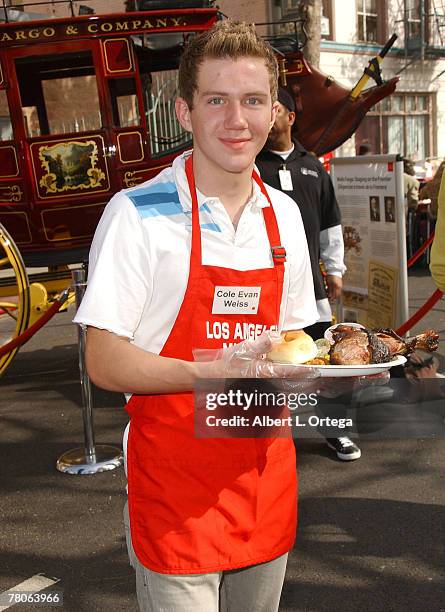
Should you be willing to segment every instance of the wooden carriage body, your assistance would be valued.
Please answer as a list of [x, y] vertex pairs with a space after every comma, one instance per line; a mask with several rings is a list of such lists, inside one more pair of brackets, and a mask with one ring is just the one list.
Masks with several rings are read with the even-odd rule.
[[103, 15], [91, 15], [48, 20], [0, 24], [0, 221], [15, 240], [27, 265], [57, 265], [85, 260], [95, 228], [106, 203], [117, 190], [135, 185], [149, 178], [171, 162], [176, 154], [190, 145], [190, 135], [182, 129], [176, 120], [174, 112], [179, 56], [188, 36], [211, 27], [219, 15], [214, 8], [186, 8]]

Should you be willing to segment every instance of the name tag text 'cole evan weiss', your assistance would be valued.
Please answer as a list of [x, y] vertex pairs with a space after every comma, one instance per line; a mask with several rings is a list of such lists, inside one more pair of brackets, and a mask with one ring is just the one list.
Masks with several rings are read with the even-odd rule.
[[255, 315], [258, 311], [261, 287], [231, 286], [215, 286], [212, 310], [212, 314], [250, 314]]

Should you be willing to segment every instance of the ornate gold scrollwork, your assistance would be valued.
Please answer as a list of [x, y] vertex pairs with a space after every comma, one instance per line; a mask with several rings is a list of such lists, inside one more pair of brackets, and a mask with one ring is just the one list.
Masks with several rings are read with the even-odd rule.
[[126, 171], [123, 180], [127, 188], [135, 186], [140, 183], [143, 179], [143, 177], [135, 177], [136, 171]]
[[[125, 172], [123, 180], [127, 188], [135, 186], [146, 180], [149, 177], [142, 175], [149, 173], [149, 171], [153, 175], [165, 168], [171, 165], [167, 163], [157, 166], [149, 167], [138, 170], [130, 171]], [[139, 174], [143, 174], [140, 176], [135, 176]]]
[[5, 185], [0, 187], [0, 199], [4, 201], [15, 202], [20, 202], [22, 198], [23, 193], [19, 185]]

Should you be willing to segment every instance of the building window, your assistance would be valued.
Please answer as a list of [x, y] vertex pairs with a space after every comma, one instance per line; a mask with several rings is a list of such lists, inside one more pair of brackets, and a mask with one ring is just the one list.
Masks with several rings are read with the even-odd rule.
[[322, 0], [321, 30], [321, 36], [323, 40], [334, 40], [333, 31], [332, 3], [332, 0]]
[[[321, 0], [320, 31], [322, 40], [333, 40], [333, 17], [332, 0]], [[301, 0], [281, 0], [281, 17], [289, 19], [297, 19], [301, 17], [300, 8], [301, 10]]]
[[421, 0], [405, 0], [405, 8], [406, 30], [406, 35], [409, 39], [413, 38], [417, 39], [420, 38], [421, 32]]
[[385, 37], [384, 26], [386, 14], [386, 3], [382, 0], [357, 0], [357, 37], [358, 41], [372, 43], [383, 42]]
[[298, 11], [300, 3], [300, 0], [282, 0], [281, 4], [282, 8], [282, 12], [283, 16], [286, 16], [290, 14], [295, 15]]
[[404, 94], [397, 94], [384, 99], [369, 112], [360, 125], [356, 132], [356, 149], [362, 144], [369, 144], [373, 154], [383, 153], [400, 154], [413, 160], [423, 160], [432, 156], [432, 127], [433, 95], [426, 93], [406, 93]]
[[423, 46], [427, 47], [429, 46], [443, 49], [444, 43], [445, 13], [445, 6], [438, 7], [438, 3], [430, 2], [430, 0], [405, 0], [404, 8], [405, 42], [408, 51], [420, 52]]

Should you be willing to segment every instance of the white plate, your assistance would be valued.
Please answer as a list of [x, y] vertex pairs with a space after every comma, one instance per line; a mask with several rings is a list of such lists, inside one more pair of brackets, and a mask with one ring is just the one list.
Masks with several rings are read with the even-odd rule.
[[310, 367], [315, 369], [319, 372], [321, 377], [345, 377], [364, 376], [376, 374], [386, 371], [395, 366], [403, 365], [408, 360], [403, 356], [399, 355], [390, 362], [374, 364], [358, 365], [303, 365], [299, 367]]

